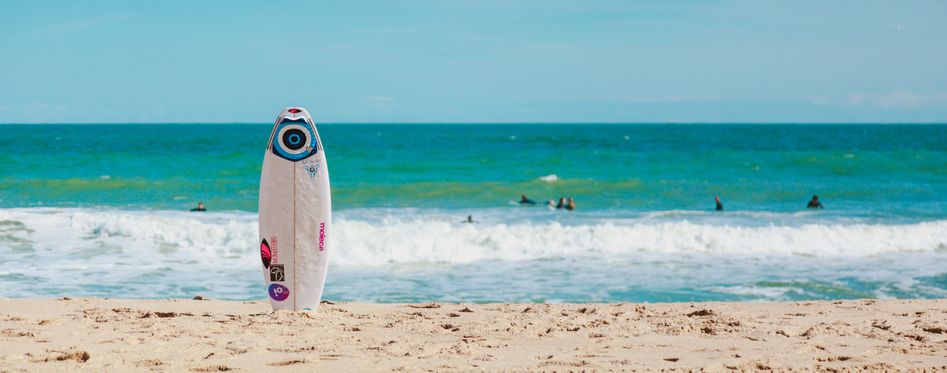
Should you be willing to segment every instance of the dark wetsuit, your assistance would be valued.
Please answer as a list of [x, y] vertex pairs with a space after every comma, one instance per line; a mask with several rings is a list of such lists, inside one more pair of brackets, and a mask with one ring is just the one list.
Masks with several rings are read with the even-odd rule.
[[723, 211], [724, 208], [722, 203], [718, 201], [717, 203], [716, 201], [716, 211]]

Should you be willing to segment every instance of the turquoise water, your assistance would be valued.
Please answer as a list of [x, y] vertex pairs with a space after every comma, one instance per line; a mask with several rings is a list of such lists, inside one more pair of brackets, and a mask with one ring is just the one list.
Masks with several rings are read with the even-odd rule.
[[[947, 297], [947, 125], [471, 124], [325, 124], [318, 127], [327, 152], [337, 221], [336, 249], [326, 295], [334, 299], [377, 301], [542, 301], [546, 302], [825, 299], [861, 297]], [[196, 293], [231, 299], [263, 299], [253, 251], [259, 173], [270, 124], [119, 124], [111, 125], [0, 125], [0, 296], [88, 295], [154, 298], [186, 296]], [[573, 213], [514, 204], [522, 193], [539, 202], [573, 196], [578, 208]], [[827, 208], [815, 212], [803, 208], [814, 193]], [[200, 215], [185, 212], [202, 200], [212, 213]], [[722, 197], [726, 212], [712, 213], [714, 195]], [[478, 224], [459, 224], [469, 214]]]
[[[476, 208], [502, 207], [523, 193], [537, 200], [574, 196], [582, 210], [703, 210], [712, 204], [713, 195], [721, 195], [730, 210], [797, 211], [812, 194], [820, 194], [832, 211], [845, 210], [845, 214], [942, 218], [947, 210], [947, 138], [947, 127], [928, 125], [448, 125], [327, 125], [318, 127], [330, 154], [335, 205], [343, 210], [361, 207]], [[202, 199], [215, 210], [255, 211], [262, 148], [271, 126], [245, 124], [169, 125], [84, 125], [4, 126], [0, 139], [0, 207], [52, 206], [73, 207], [102, 206], [148, 209], [183, 209]], [[557, 175], [557, 183], [542, 182], [540, 176]]]

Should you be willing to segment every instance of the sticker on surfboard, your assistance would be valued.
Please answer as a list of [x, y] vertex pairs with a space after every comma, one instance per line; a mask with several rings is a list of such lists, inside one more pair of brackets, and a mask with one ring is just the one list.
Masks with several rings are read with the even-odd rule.
[[260, 245], [261, 258], [264, 268], [269, 268], [271, 261], [272, 257], [272, 253], [269, 245], [266, 239], [263, 239]]

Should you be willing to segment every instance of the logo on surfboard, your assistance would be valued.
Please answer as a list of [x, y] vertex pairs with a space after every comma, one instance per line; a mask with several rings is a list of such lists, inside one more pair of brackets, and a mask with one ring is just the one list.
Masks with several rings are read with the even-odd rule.
[[325, 224], [323, 221], [321, 224], [320, 222], [319, 241], [319, 250], [320, 252], [324, 251], [325, 245], [325, 240], [326, 236], [325, 231]]
[[311, 178], [315, 178], [318, 174], [319, 171], [321, 167], [321, 163], [315, 162], [309, 163], [305, 163], [305, 161], [302, 165], [302, 166], [307, 173], [308, 173]]

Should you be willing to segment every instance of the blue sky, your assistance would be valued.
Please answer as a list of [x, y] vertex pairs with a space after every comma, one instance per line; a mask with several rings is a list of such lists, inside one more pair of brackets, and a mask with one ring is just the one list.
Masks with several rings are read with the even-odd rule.
[[286, 105], [303, 105], [323, 122], [947, 122], [947, 1], [843, 1], [821, 2], [717, 1], [390, 1], [301, 2], [217, 1], [7, 1], [0, 2], [0, 123], [109, 122], [268, 122]]

